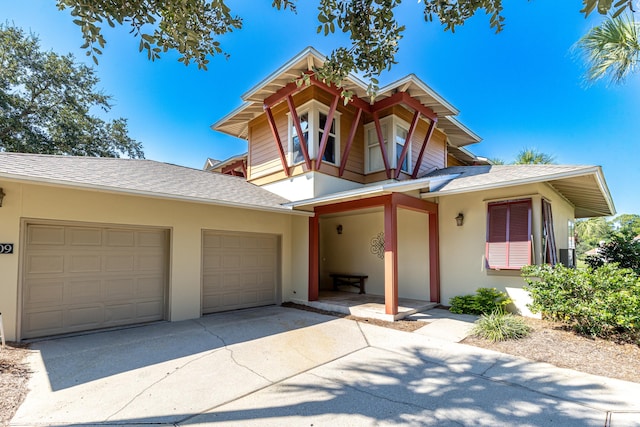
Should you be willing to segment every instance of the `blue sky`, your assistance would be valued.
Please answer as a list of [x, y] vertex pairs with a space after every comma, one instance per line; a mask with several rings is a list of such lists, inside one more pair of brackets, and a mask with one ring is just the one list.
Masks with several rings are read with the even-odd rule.
[[[459, 119], [484, 139], [481, 143], [468, 147], [477, 155], [511, 161], [523, 147], [529, 147], [553, 155], [557, 163], [602, 165], [618, 213], [640, 213], [639, 182], [637, 127], [640, 116], [640, 75], [632, 76], [624, 86], [610, 86], [604, 81], [588, 87], [583, 81], [584, 63], [571, 52], [572, 44], [602, 18], [595, 16], [585, 19], [579, 12], [581, 1], [521, 0], [505, 2], [506, 28], [497, 36], [489, 27], [486, 15], [480, 13], [454, 32], [444, 32], [439, 23], [424, 23], [421, 3], [406, 0], [399, 9], [399, 20], [407, 26], [396, 65], [380, 78], [383, 85], [411, 73], [415, 74], [461, 111]], [[177, 63], [177, 54], [168, 53], [160, 61], [150, 62], [138, 49], [138, 44], [125, 28], [107, 29], [107, 45], [97, 70], [103, 92], [113, 96], [112, 118], [124, 117], [129, 120], [130, 135], [143, 143], [147, 158], [198, 168], [202, 167], [207, 157], [223, 159], [247, 150], [245, 142], [212, 131], [208, 126], [241, 104], [241, 95], [289, 59], [310, 45], [327, 54], [345, 40], [341, 34], [328, 37], [316, 34], [316, 1], [300, 0], [297, 14], [272, 9], [269, 1], [228, 0], [231, 10], [244, 18], [244, 29], [222, 37], [223, 48], [232, 55], [228, 60], [221, 56], [213, 58], [206, 72]], [[18, 2], [0, 1], [0, 20], [39, 34], [42, 47], [62, 54], [72, 52], [78, 60], [90, 62], [79, 47], [82, 43], [81, 35], [67, 11], [57, 11], [54, 0], [22, 0]]]

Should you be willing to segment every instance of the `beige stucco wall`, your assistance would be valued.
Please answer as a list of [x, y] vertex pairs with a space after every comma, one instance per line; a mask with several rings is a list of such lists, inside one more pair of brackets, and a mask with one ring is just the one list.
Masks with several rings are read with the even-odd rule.
[[[452, 296], [474, 293], [479, 287], [493, 287], [509, 292], [515, 300], [516, 306], [523, 314], [527, 314], [525, 296], [520, 290], [525, 284], [518, 271], [495, 271], [486, 269], [484, 260], [486, 236], [487, 204], [492, 201], [525, 198], [532, 198], [532, 224], [534, 240], [534, 260], [539, 263], [542, 258], [541, 231], [542, 216], [541, 211], [541, 201], [543, 197], [551, 201], [557, 248], [567, 248], [567, 221], [574, 218], [574, 207], [550, 187], [545, 184], [531, 184], [501, 189], [439, 197], [440, 264], [441, 270], [441, 303], [447, 304]], [[464, 214], [464, 225], [458, 228], [455, 219], [459, 212]]]
[[19, 297], [19, 281], [22, 225], [24, 219], [64, 221], [74, 221], [85, 223], [162, 227], [170, 230], [169, 295], [168, 319], [174, 321], [199, 317], [201, 308], [201, 236], [204, 229], [267, 233], [279, 235], [281, 244], [281, 288], [277, 291], [286, 301], [295, 290], [306, 293], [308, 264], [308, 232], [302, 233], [302, 229], [306, 230], [308, 218], [268, 212], [166, 200], [85, 190], [80, 190], [14, 182], [2, 181], [0, 186], [4, 188], [6, 195], [0, 214], [0, 242], [15, 243], [15, 250], [13, 255], [0, 255], [0, 312], [2, 312], [7, 340], [16, 339], [20, 304]]
[[[363, 274], [368, 275], [366, 283], [366, 293], [374, 295], [384, 295], [384, 260], [371, 252], [371, 240], [384, 230], [383, 211], [380, 209], [375, 212], [320, 218], [320, 289], [332, 289], [332, 283], [329, 273], [340, 273]], [[429, 300], [429, 249], [428, 218], [427, 214], [401, 209], [398, 213], [398, 269], [399, 297]], [[338, 235], [336, 229], [340, 223], [343, 228], [343, 233]], [[358, 291], [355, 287], [351, 289], [341, 286], [341, 290]]]

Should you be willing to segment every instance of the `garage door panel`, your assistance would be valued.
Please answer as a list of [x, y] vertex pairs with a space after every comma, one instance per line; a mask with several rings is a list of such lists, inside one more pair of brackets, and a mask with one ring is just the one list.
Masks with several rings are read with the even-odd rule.
[[163, 268], [164, 260], [163, 258], [158, 256], [158, 253], [152, 253], [148, 254], [141, 254], [136, 257], [136, 269], [139, 271], [157, 271], [162, 268]]
[[207, 291], [211, 292], [215, 292], [217, 290], [222, 288], [222, 273], [210, 273], [203, 276], [203, 282], [204, 294], [208, 293]]
[[104, 312], [105, 324], [113, 326], [125, 324], [135, 323], [136, 315], [136, 304], [132, 303], [127, 303], [123, 304], [105, 304]]
[[266, 301], [274, 298], [273, 290], [271, 289], [265, 289], [265, 290], [257, 292], [257, 300], [260, 301]]
[[128, 277], [122, 277], [124, 278], [110, 279], [104, 281], [105, 299], [107, 301], [116, 300], [120, 300], [124, 298], [134, 298], [136, 295], [135, 283], [135, 279]]
[[94, 305], [70, 307], [63, 311], [66, 323], [64, 326], [73, 330], [94, 329], [98, 328], [102, 324], [104, 323], [104, 309], [102, 304], [96, 304]]
[[97, 273], [101, 272], [102, 268], [102, 258], [99, 254], [93, 255], [83, 255], [73, 254], [68, 256], [68, 264], [67, 271], [70, 273]]
[[64, 296], [64, 281], [38, 280], [32, 280], [26, 288], [23, 298], [31, 305], [36, 306], [46, 306], [52, 304], [62, 304]]
[[112, 247], [135, 247], [135, 232], [126, 230], [116, 230], [108, 229], [104, 232], [106, 233], [107, 246]]
[[159, 300], [153, 301], [140, 302], [136, 304], [136, 317], [145, 321], [161, 320], [163, 318], [157, 313], [161, 313], [163, 308], [163, 301]]
[[64, 297], [64, 302], [67, 304], [81, 304], [93, 301], [100, 300], [102, 297], [102, 282], [98, 280], [86, 278], [87, 279], [75, 280], [69, 280], [65, 288]]
[[222, 236], [214, 234], [209, 233], [205, 233], [203, 237], [203, 248], [221, 248], [222, 244]]
[[236, 236], [226, 235], [222, 237], [222, 244], [224, 249], [238, 249], [242, 248], [242, 237], [238, 236]]
[[248, 253], [241, 257], [242, 268], [254, 268], [258, 266], [258, 255]]
[[26, 257], [26, 272], [30, 274], [40, 274], [63, 273], [64, 269], [64, 256], [60, 255], [47, 255], [43, 254], [41, 255], [30, 255]]
[[[53, 226], [28, 223], [26, 232], [28, 237], [24, 255], [25, 259], [22, 308], [22, 338], [28, 338], [131, 324], [163, 319], [165, 310], [167, 242], [167, 231], [157, 229], [140, 229], [71, 225]], [[59, 243], [62, 236], [62, 245], [51, 243]]]
[[223, 265], [222, 266], [223, 269], [236, 269], [242, 266], [241, 261], [242, 257], [241, 254], [232, 254], [234, 255], [228, 254], [230, 255], [224, 255], [222, 261]]
[[133, 252], [132, 254], [116, 255], [109, 255], [105, 256], [105, 267], [104, 267], [107, 272], [130, 272], [134, 271], [135, 259]]
[[67, 234], [69, 241], [70, 245], [75, 246], [102, 246], [102, 231], [98, 228], [83, 228], [71, 227], [67, 230]]
[[272, 304], [276, 303], [276, 291], [278, 268], [278, 236], [247, 233], [231, 233], [208, 231], [203, 234], [203, 313], [209, 313]]
[[141, 277], [136, 280], [136, 290], [135, 295], [140, 298], [145, 298], [152, 297], [163, 294], [164, 284], [164, 278], [161, 276], [157, 276], [155, 277]]
[[241, 274], [236, 272], [237, 273], [231, 273], [223, 274], [221, 287], [224, 291], [224, 289], [233, 289], [240, 286], [243, 282], [242, 281]]
[[55, 333], [62, 330], [64, 326], [64, 316], [62, 310], [49, 310], [51, 311], [46, 311], [27, 313], [23, 316], [23, 322], [25, 327], [26, 327], [38, 336]]
[[65, 231], [64, 227], [58, 226], [31, 226], [27, 235], [27, 243], [30, 245], [65, 245]]
[[222, 266], [222, 256], [218, 254], [214, 255], [205, 255], [203, 258], [203, 272], [209, 272], [215, 271]]
[[140, 231], [136, 233], [139, 248], [140, 247], [158, 248], [160, 250], [164, 250], [165, 243], [165, 239], [163, 235], [156, 232], [148, 232]]

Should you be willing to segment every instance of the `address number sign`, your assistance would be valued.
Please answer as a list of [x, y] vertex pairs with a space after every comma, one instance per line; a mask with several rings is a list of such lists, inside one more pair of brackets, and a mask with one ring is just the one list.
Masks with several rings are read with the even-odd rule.
[[14, 245], [13, 243], [0, 243], [0, 254], [11, 254], [13, 253]]

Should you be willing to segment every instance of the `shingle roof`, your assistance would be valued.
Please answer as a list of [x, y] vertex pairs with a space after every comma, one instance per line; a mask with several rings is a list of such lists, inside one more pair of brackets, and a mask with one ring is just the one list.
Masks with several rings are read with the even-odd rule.
[[485, 166], [456, 166], [437, 170], [426, 175], [426, 178], [436, 177], [444, 175], [458, 175], [456, 178], [448, 182], [438, 189], [437, 191], [446, 192], [462, 189], [467, 189], [479, 186], [483, 186], [506, 183], [510, 183], [515, 181], [528, 180], [556, 175], [561, 175], [582, 170], [592, 170], [594, 166], [556, 165], [487, 165]]
[[462, 166], [445, 168], [429, 173], [424, 178], [435, 178], [454, 175], [453, 179], [443, 180], [436, 188], [432, 188], [429, 194], [440, 195], [479, 191], [485, 189], [519, 185], [536, 182], [544, 182], [550, 185], [572, 203], [576, 209], [576, 218], [615, 215], [613, 202], [600, 167], [596, 166], [550, 165], [490, 165], [488, 166]]
[[9, 153], [0, 153], [0, 177], [75, 187], [79, 187], [157, 197], [187, 200], [196, 202], [229, 205], [244, 205], [249, 208], [289, 211], [291, 209], [281, 206], [289, 200], [247, 182], [244, 178], [225, 175], [150, 160], [86, 157]]

